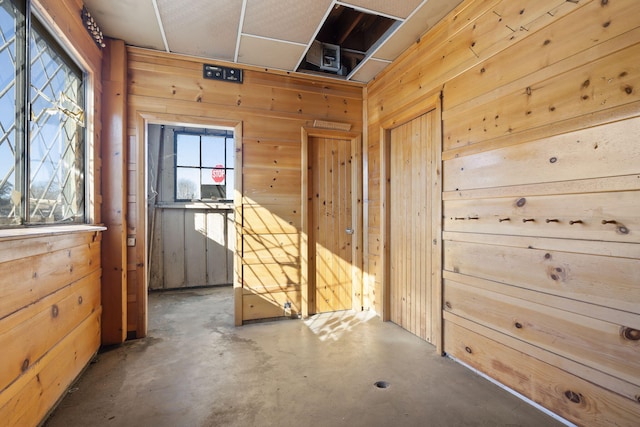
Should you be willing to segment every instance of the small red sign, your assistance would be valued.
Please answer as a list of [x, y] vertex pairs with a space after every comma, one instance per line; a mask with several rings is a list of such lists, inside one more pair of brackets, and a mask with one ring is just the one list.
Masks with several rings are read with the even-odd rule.
[[225, 170], [223, 165], [216, 165], [216, 166], [212, 171], [212, 178], [214, 182], [219, 184], [223, 182], [225, 178]]

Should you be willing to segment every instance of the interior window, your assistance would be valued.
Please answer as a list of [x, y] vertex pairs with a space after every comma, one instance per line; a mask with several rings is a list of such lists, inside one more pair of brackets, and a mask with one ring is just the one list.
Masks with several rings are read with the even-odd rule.
[[216, 130], [205, 134], [197, 134], [182, 132], [175, 132], [176, 166], [176, 193], [175, 197], [176, 201], [195, 200], [219, 200], [226, 201], [233, 200], [234, 188], [234, 144], [233, 133], [229, 131]]

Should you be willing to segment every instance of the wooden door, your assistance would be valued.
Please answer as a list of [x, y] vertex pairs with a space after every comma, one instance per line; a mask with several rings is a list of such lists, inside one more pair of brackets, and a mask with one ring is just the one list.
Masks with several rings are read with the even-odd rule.
[[315, 313], [352, 309], [353, 257], [352, 245], [355, 234], [353, 227], [353, 163], [352, 140], [310, 136], [308, 141], [309, 157], [309, 194], [310, 202], [309, 259], [309, 274], [312, 286], [312, 297], [315, 301]]
[[390, 320], [411, 332], [430, 342], [434, 342], [438, 321], [434, 318], [440, 314], [435, 311], [438, 305], [434, 297], [437, 296], [434, 270], [437, 266], [434, 260], [437, 256], [434, 244], [438, 240], [436, 223], [438, 219], [434, 214], [437, 210], [436, 201], [439, 197], [434, 186], [436, 150], [440, 147], [436, 142], [437, 128], [435, 109], [390, 131], [389, 157], [390, 189], [389, 193], [390, 285]]

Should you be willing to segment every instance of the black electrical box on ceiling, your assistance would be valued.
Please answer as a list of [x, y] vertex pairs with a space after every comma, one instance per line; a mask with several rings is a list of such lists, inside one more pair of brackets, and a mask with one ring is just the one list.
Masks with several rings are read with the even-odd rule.
[[243, 83], [243, 70], [241, 69], [205, 64], [203, 66], [203, 78], [208, 79], [226, 81], [237, 83]]

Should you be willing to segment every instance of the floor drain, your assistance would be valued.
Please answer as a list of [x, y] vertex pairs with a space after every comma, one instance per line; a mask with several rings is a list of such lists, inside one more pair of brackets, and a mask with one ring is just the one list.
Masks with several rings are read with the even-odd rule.
[[373, 384], [378, 388], [385, 389], [389, 387], [390, 385], [388, 382], [384, 381], [378, 381]]

